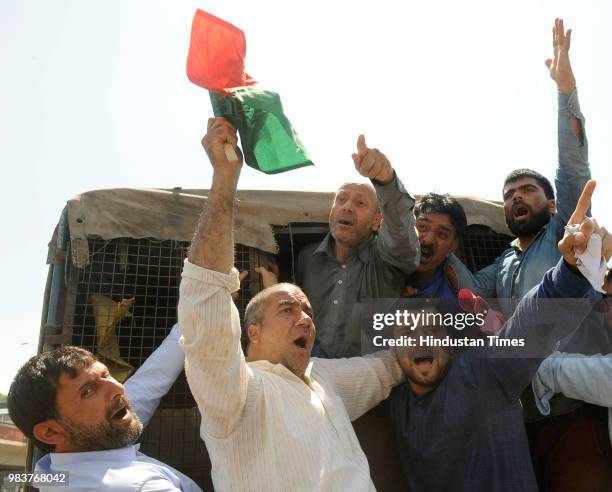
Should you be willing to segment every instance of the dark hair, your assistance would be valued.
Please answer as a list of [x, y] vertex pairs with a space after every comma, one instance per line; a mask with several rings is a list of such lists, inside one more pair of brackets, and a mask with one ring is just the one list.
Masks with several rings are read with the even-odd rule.
[[467, 226], [467, 220], [465, 212], [460, 203], [454, 198], [448, 194], [427, 193], [419, 198], [415, 205], [414, 211], [415, 217], [427, 213], [438, 213], [448, 215], [453, 226], [457, 237], [460, 238]]
[[72, 346], [65, 346], [33, 357], [20, 368], [11, 385], [7, 399], [7, 405], [11, 419], [19, 429], [39, 447], [46, 452], [51, 452], [53, 447], [36, 439], [33, 434], [33, 429], [35, 425], [46, 420], [58, 418], [56, 403], [57, 391], [60, 377], [64, 372], [74, 379], [77, 375], [79, 369], [91, 367], [95, 360], [93, 354], [81, 348]]
[[555, 192], [553, 186], [547, 178], [534, 170], [524, 168], [512, 171], [505, 179], [503, 186], [503, 190], [510, 183], [522, 178], [533, 178], [539, 186], [544, 190], [545, 195], [548, 200], [555, 199]]

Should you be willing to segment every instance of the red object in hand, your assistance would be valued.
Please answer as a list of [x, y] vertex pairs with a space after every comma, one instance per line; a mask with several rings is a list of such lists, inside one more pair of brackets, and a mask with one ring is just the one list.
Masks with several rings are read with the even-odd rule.
[[483, 298], [472, 293], [470, 289], [465, 288], [458, 291], [458, 301], [461, 308], [467, 312], [484, 315], [484, 322], [480, 328], [481, 332], [486, 335], [495, 335], [502, 329], [505, 324], [505, 319], [502, 313], [490, 308], [489, 304]]
[[465, 288], [458, 291], [458, 298], [460, 306], [464, 311], [473, 313], [478, 314], [482, 313], [489, 308], [488, 304], [485, 300], [478, 296], [472, 293], [470, 289]]
[[187, 62], [187, 75], [190, 81], [199, 86], [211, 91], [225, 93], [225, 89], [251, 85], [256, 83], [245, 71], [246, 40], [242, 30], [231, 24], [206, 12], [198, 9], [195, 14], [193, 19], [190, 45]]

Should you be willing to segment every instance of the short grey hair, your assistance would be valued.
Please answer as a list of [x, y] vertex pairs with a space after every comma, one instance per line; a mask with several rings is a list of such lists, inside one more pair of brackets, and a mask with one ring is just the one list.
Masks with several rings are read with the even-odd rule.
[[245, 310], [242, 334], [242, 343], [245, 353], [248, 351], [249, 342], [248, 331], [248, 327], [252, 324], [262, 324], [264, 319], [264, 312], [267, 305], [268, 297], [274, 292], [282, 288], [289, 288], [301, 290], [298, 286], [290, 283], [279, 283], [262, 290], [253, 297], [251, 299], [247, 305]]

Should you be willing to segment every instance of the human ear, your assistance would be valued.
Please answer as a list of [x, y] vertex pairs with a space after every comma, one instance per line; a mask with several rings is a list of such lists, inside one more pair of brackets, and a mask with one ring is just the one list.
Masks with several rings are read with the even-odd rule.
[[247, 334], [249, 339], [249, 343], [252, 344], [258, 344], [261, 338], [261, 324], [257, 323], [251, 323], [247, 328]]
[[556, 201], [555, 199], [552, 199], [548, 200], [548, 209], [550, 214], [552, 215], [556, 213]]
[[378, 231], [383, 219], [383, 217], [381, 213], [376, 213], [373, 219], [373, 222], [371, 228], [372, 231], [376, 232]]
[[39, 441], [54, 447], [60, 446], [66, 442], [67, 438], [65, 431], [61, 425], [55, 419], [51, 419], [35, 424], [32, 431], [35, 438]]

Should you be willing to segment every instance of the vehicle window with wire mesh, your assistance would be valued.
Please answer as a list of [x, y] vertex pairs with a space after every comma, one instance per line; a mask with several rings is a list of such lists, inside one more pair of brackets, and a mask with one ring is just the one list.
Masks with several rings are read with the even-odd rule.
[[469, 225], [463, 235], [461, 248], [458, 252], [458, 256], [462, 259], [471, 271], [475, 272], [489, 265], [504, 251], [510, 247], [510, 243], [513, 239], [511, 236], [497, 233], [488, 227], [480, 225]]

